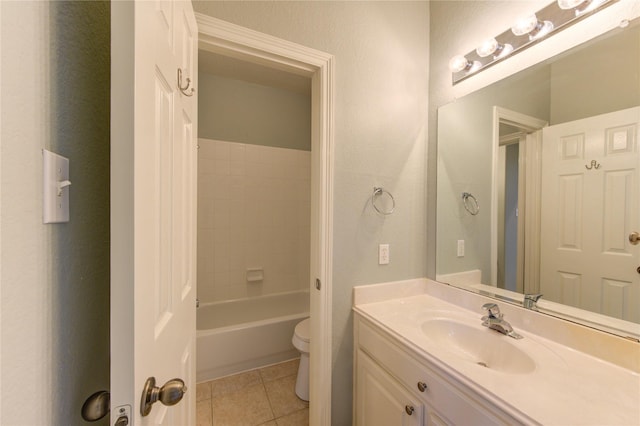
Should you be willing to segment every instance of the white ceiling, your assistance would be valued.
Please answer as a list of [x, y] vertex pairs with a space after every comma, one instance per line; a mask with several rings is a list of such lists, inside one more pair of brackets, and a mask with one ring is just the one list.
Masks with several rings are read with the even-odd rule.
[[198, 67], [200, 73], [205, 73], [267, 86], [274, 87], [307, 95], [311, 95], [311, 78], [290, 73], [261, 65], [203, 50], [199, 50]]

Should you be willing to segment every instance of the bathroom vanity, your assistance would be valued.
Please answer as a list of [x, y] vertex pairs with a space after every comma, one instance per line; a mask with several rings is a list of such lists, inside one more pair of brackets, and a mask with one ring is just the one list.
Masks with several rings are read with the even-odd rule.
[[523, 338], [516, 339], [482, 326], [483, 305], [491, 300], [476, 294], [424, 279], [357, 287], [354, 292], [354, 426], [427, 425], [562, 424], [640, 425], [640, 344], [582, 326], [551, 318], [511, 305], [498, 303], [504, 317]]

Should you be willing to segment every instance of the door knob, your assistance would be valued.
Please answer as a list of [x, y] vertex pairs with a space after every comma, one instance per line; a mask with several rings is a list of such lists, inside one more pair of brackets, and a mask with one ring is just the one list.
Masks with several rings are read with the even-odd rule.
[[118, 417], [118, 418], [114, 424], [114, 426], [128, 426], [129, 424], [129, 420], [127, 416], [120, 416], [122, 417]]
[[96, 392], [87, 398], [82, 407], [81, 412], [81, 416], [85, 421], [92, 422], [99, 420], [108, 414], [110, 410], [110, 393], [104, 390]]
[[177, 404], [182, 398], [187, 389], [183, 380], [176, 378], [170, 380], [161, 387], [157, 387], [155, 377], [149, 377], [146, 382], [142, 393], [140, 410], [142, 417], [146, 416], [150, 413], [152, 406], [155, 402], [160, 401], [163, 405], [170, 406]]
[[636, 232], [632, 232], [629, 236], [629, 240], [632, 245], [636, 245], [640, 243], [640, 233]]

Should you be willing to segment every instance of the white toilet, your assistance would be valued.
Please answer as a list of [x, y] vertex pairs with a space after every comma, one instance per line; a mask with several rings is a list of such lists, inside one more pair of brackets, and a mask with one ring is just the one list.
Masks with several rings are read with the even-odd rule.
[[309, 401], [309, 359], [310, 337], [310, 319], [307, 318], [296, 325], [292, 341], [293, 345], [301, 354], [296, 382], [295, 391], [299, 398], [305, 401]]

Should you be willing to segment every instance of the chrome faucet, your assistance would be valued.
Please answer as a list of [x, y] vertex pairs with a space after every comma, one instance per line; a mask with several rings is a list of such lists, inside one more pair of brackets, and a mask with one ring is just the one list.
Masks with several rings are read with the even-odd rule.
[[536, 304], [539, 299], [544, 295], [541, 294], [525, 294], [524, 296], [523, 307], [529, 309], [534, 310], [538, 310], [537, 304]]
[[524, 337], [515, 332], [510, 324], [503, 319], [504, 314], [501, 313], [497, 304], [493, 303], [485, 303], [482, 307], [488, 314], [482, 317], [482, 325], [516, 339], [521, 339]]

